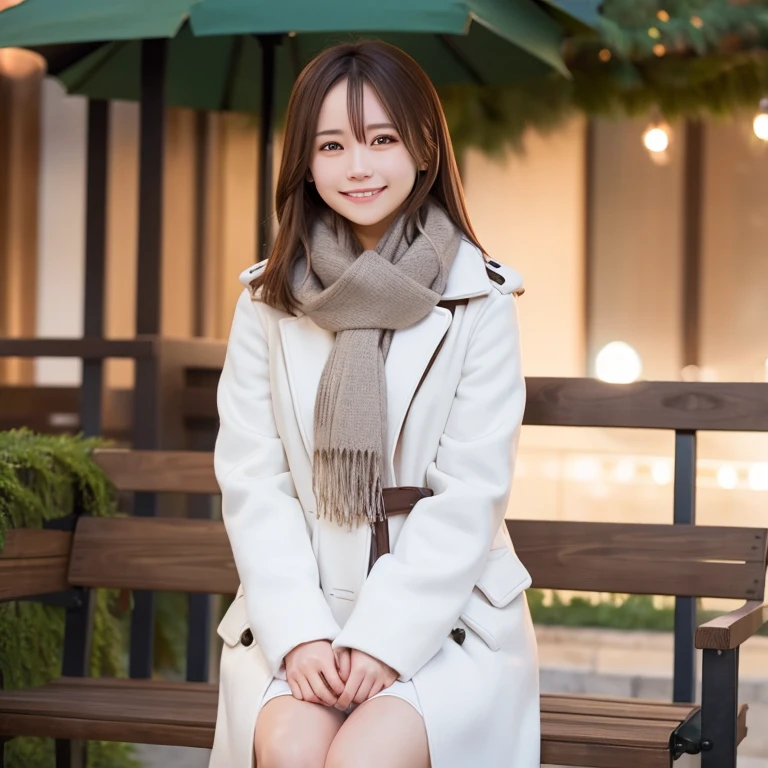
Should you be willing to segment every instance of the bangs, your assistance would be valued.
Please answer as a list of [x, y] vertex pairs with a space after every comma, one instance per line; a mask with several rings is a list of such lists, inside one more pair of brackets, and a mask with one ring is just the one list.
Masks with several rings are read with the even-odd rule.
[[350, 57], [349, 61], [350, 65], [349, 71], [347, 77], [347, 104], [348, 116], [355, 138], [360, 142], [365, 142], [364, 109], [363, 105], [365, 77], [361, 71], [356, 58]]

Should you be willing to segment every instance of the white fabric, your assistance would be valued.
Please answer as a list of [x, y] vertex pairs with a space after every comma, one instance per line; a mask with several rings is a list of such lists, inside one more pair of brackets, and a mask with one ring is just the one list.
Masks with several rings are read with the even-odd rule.
[[[358, 648], [386, 662], [415, 687], [427, 730], [432, 768], [539, 768], [540, 730], [538, 663], [535, 637], [524, 592], [532, 580], [517, 556], [504, 523], [525, 402], [516, 300], [520, 288], [511, 269], [503, 286], [490, 281], [481, 253], [464, 240], [449, 274], [443, 298], [470, 298], [453, 313], [438, 305], [421, 321], [394, 333], [385, 366], [388, 415], [384, 457], [389, 485], [428, 486], [436, 495], [419, 501], [409, 515], [390, 520], [391, 553], [380, 558], [366, 579], [370, 540], [369, 526], [348, 530], [315, 515], [311, 468], [314, 398], [335, 337], [302, 314], [295, 317], [254, 301], [244, 290], [235, 312], [218, 398], [221, 427], [215, 448], [215, 470], [223, 495], [222, 513], [241, 583], [237, 596], [218, 628], [224, 644], [221, 661], [219, 707], [210, 768], [253, 768], [253, 732], [263, 696], [274, 678], [285, 679], [284, 656], [300, 643], [326, 638], [337, 647]], [[415, 397], [418, 382], [443, 336], [444, 343]], [[467, 637], [460, 647], [449, 634], [454, 627], [464, 628]], [[255, 641], [244, 647], [239, 640], [243, 628], [250, 627]]]
[[[393, 684], [371, 697], [369, 700], [385, 696], [393, 696], [401, 699], [407, 702], [421, 715], [423, 715], [416, 691], [412, 681], [404, 682], [395, 679]], [[261, 702], [262, 709], [266, 703], [274, 698], [285, 695], [293, 695], [287, 682], [276, 678], [272, 680]], [[356, 709], [359, 705], [353, 702], [344, 712], [349, 714]]]

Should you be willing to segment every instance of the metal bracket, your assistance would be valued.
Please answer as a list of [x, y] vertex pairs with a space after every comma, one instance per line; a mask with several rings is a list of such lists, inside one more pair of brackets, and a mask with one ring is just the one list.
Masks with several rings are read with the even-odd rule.
[[669, 749], [675, 761], [684, 754], [699, 754], [712, 748], [711, 742], [702, 739], [701, 712], [700, 707], [676, 728], [670, 738]]

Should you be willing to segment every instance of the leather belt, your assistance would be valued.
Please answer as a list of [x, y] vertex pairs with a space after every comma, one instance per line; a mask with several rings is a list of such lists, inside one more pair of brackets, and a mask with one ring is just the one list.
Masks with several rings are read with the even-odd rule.
[[401, 515], [409, 513], [417, 502], [422, 499], [433, 495], [432, 489], [423, 487], [407, 486], [383, 488], [382, 492], [386, 519], [375, 522], [372, 529], [371, 548], [369, 563], [369, 572], [376, 560], [381, 556], [390, 552], [389, 541], [388, 518], [395, 515]]

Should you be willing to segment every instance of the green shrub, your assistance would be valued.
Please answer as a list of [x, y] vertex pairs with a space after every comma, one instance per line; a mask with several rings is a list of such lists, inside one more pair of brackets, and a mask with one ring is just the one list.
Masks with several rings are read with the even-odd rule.
[[[660, 607], [654, 604], [654, 597], [646, 595], [625, 595], [613, 594], [594, 602], [584, 597], [572, 597], [569, 602], [564, 601], [556, 591], [552, 591], [550, 603], [545, 605], [546, 591], [537, 589], [529, 589], [526, 593], [534, 623], [541, 625], [622, 629], [627, 630], [674, 631], [674, 607], [670, 605]], [[722, 614], [720, 611], [705, 610], [699, 605], [697, 619], [699, 625]], [[758, 634], [768, 634], [768, 627], [763, 627]]]
[[[104, 442], [94, 439], [38, 435], [26, 429], [0, 433], [0, 551], [4, 544], [8, 528], [41, 528], [44, 521], [68, 515], [76, 509], [94, 516], [111, 516], [117, 514], [115, 491], [102, 471], [90, 458], [91, 450]], [[0, 672], [6, 690], [41, 685], [60, 675], [64, 630], [65, 609], [29, 601], [0, 603]], [[123, 637], [117, 590], [96, 590], [90, 674], [94, 676], [126, 677], [123, 659]], [[51, 739], [14, 738], [5, 745], [6, 765], [10, 768], [54, 768], [54, 745]], [[140, 768], [133, 745], [113, 742], [89, 742], [88, 768]]]

